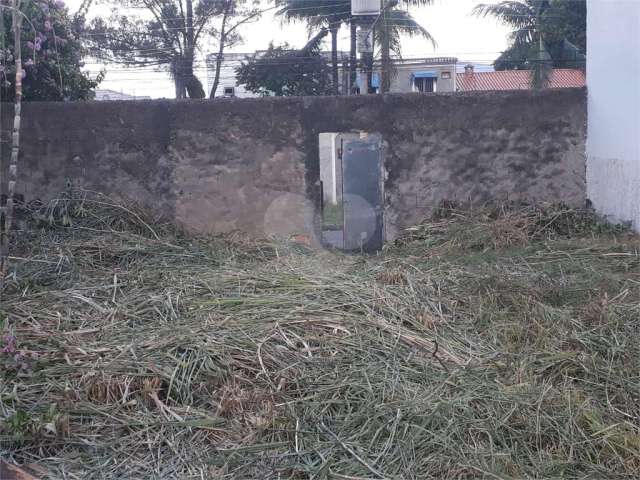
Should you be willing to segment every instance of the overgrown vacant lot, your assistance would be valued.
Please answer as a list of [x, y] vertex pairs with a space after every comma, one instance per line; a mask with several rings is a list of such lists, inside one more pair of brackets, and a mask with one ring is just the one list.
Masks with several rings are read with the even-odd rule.
[[[1, 455], [15, 462], [37, 465], [41, 476], [55, 478], [411, 479], [640, 478], [640, 238], [601, 224], [589, 213], [560, 208], [437, 212], [439, 220], [417, 227], [378, 256], [351, 256], [282, 243], [250, 242], [237, 237], [193, 239], [118, 207], [90, 201], [60, 203], [37, 223], [33, 219], [20, 234], [13, 261], [18, 273], [8, 283], [1, 308], [4, 336], [1, 347], [0, 420]], [[72, 227], [49, 225], [72, 216]]]

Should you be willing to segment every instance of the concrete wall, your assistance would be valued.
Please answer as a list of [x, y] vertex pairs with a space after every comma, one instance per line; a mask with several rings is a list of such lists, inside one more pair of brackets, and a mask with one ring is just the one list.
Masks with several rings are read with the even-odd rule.
[[[367, 132], [380, 134], [385, 143], [386, 195], [385, 217], [388, 238], [393, 238], [399, 230], [423, 220], [443, 199], [477, 204], [491, 200], [563, 201], [578, 206], [585, 200], [585, 91], [568, 89], [560, 91], [435, 95], [418, 94], [304, 98], [224, 99], [213, 101], [166, 101], [86, 103], [32, 103], [24, 105], [22, 143], [18, 190], [29, 200], [54, 198], [68, 183], [140, 203], [190, 229], [209, 232], [245, 231], [256, 235], [316, 232], [320, 190], [318, 137], [321, 132]], [[4, 105], [3, 110], [3, 138], [8, 141], [12, 107]]]
[[338, 160], [337, 143], [338, 133], [320, 133], [319, 139], [320, 178], [323, 183], [323, 192], [325, 204], [329, 204], [336, 205], [338, 201], [338, 197], [337, 160]]
[[615, 221], [630, 221], [636, 230], [640, 230], [640, 3], [636, 0], [589, 0], [588, 5], [588, 20], [587, 83], [589, 91], [588, 107], [589, 115], [587, 150], [588, 157], [587, 172], [588, 196], [598, 210]]

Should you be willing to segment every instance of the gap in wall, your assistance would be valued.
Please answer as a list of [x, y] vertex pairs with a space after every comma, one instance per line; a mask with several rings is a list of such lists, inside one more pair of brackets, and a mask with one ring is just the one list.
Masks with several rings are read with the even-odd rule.
[[329, 132], [319, 134], [319, 144], [320, 174], [322, 197], [321, 203], [322, 213], [322, 244], [328, 247], [351, 251], [366, 251], [375, 252], [382, 248], [383, 238], [383, 202], [381, 142], [380, 136], [363, 132], [358, 133]]

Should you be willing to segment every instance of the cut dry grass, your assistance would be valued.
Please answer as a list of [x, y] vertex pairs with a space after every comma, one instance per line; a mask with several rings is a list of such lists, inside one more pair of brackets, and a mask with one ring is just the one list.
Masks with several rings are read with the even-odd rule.
[[[95, 198], [90, 202], [67, 201], [65, 208], [25, 224], [13, 261], [18, 269], [8, 284], [1, 310], [4, 334], [0, 385], [1, 455], [20, 463], [37, 463], [55, 478], [245, 478], [316, 479], [379, 478], [508, 479], [533, 478], [638, 478], [640, 471], [640, 239], [599, 223], [590, 213], [563, 208], [487, 210], [471, 213], [457, 212], [409, 231], [407, 237], [376, 257], [353, 257], [269, 241], [188, 237], [135, 211]], [[61, 217], [69, 226], [56, 225]]]

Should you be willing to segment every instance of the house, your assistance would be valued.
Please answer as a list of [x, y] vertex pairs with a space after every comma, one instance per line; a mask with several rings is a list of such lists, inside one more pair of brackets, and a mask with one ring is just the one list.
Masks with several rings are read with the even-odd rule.
[[[457, 57], [436, 57], [435, 58], [413, 59], [406, 59], [396, 58], [392, 59], [392, 68], [390, 84], [390, 93], [408, 93], [412, 92], [427, 93], [456, 92], [456, 71]], [[372, 86], [377, 93], [380, 87], [381, 75], [381, 64], [376, 61], [372, 78]], [[358, 87], [360, 92], [366, 91], [367, 76], [361, 71], [358, 75]]]
[[[237, 98], [252, 98], [259, 97], [259, 95], [247, 90], [241, 85], [237, 85], [237, 79], [235, 70], [249, 54], [243, 53], [224, 53], [219, 80], [215, 95], [216, 97]], [[207, 67], [207, 92], [210, 92], [215, 78], [217, 54], [209, 54], [206, 61]]]
[[134, 95], [126, 94], [125, 93], [107, 89], [96, 89], [95, 94], [94, 101], [119, 101], [142, 100], [148, 100], [152, 98], [148, 96], [138, 96]]
[[[453, 57], [434, 57], [436, 58], [409, 59], [393, 58], [390, 91], [392, 93], [400, 93], [419, 92], [428, 93], [456, 91], [456, 71], [457, 59]], [[241, 98], [254, 97], [259, 95], [245, 90], [242, 85], [237, 85], [235, 70], [248, 54], [225, 53], [218, 86], [216, 96], [221, 97], [237, 97]], [[345, 95], [349, 93], [349, 79], [350, 73], [349, 64], [350, 52], [338, 51], [339, 71], [339, 93]], [[210, 90], [215, 74], [215, 61], [218, 54], [212, 54], [207, 57], [208, 73], [208, 82]], [[377, 92], [380, 88], [381, 70], [380, 62], [375, 63], [372, 78], [372, 86]], [[360, 92], [366, 92], [367, 74], [359, 70], [357, 78], [357, 87]], [[331, 52], [326, 51], [320, 53], [330, 64], [331, 60]]]
[[[457, 73], [457, 91], [463, 92], [476, 91], [517, 90], [526, 90], [531, 88], [530, 74], [530, 70], [509, 70], [486, 72], [476, 72], [474, 65], [466, 65], [463, 73]], [[583, 87], [587, 84], [584, 71], [577, 69], [553, 69], [550, 76], [548, 88], [562, 88]]]

